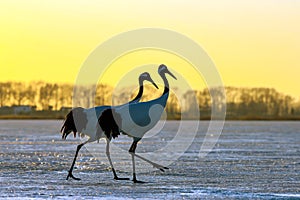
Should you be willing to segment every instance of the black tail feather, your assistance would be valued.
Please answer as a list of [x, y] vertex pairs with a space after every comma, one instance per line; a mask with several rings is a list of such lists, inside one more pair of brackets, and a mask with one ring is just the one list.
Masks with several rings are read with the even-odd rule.
[[122, 120], [120, 115], [117, 113], [116, 113], [114, 109], [109, 108], [104, 111], [103, 112], [100, 117], [99, 116], [98, 122], [100, 126], [104, 132], [107, 138], [109, 139], [118, 137], [119, 134], [120, 136], [120, 128]]
[[83, 111], [84, 111], [84, 109], [80, 107], [79, 107], [72, 109], [66, 116], [65, 120], [60, 131], [63, 134], [61, 138], [65, 140], [70, 133], [73, 132], [74, 136], [75, 137], [76, 137], [76, 133], [80, 133], [81, 132], [83, 128], [85, 128], [87, 121], [87, 119]]

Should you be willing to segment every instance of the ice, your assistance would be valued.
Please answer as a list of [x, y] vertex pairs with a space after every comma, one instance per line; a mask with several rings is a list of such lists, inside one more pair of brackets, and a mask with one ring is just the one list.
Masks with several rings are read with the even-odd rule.
[[[221, 199], [225, 198], [234, 199], [272, 199], [276, 198], [287, 199], [300, 197], [300, 122], [277, 121], [279, 122], [265, 121], [227, 121], [222, 134], [214, 148], [203, 158], [199, 158], [199, 151], [206, 133], [208, 125], [208, 121], [201, 121], [199, 129], [195, 137], [183, 153], [178, 147], [171, 153], [152, 154], [147, 157], [161, 164], [167, 163], [170, 169], [163, 172], [156, 170], [150, 165], [137, 158], [137, 179], [147, 182], [142, 184], [136, 184], [129, 180], [125, 181], [118, 181], [114, 180], [105, 152], [105, 142], [89, 144], [96, 150], [92, 152], [87, 148], [82, 148], [75, 166], [73, 175], [82, 179], [81, 181], [65, 180], [77, 146], [83, 140], [78, 138], [74, 139], [71, 133], [66, 141], [61, 140], [61, 136], [59, 132], [62, 121], [56, 120], [0, 120], [0, 199], [29, 199], [33, 198], [42, 199], [50, 198], [63, 199], [156, 199]], [[161, 149], [173, 139], [176, 133], [179, 121], [167, 121], [157, 134], [152, 133], [138, 144], [137, 153], [147, 156], [151, 152]], [[111, 150], [113, 162], [119, 176], [131, 178], [131, 158], [127, 151], [131, 145], [132, 139], [122, 135], [111, 143], [115, 146]], [[191, 140], [184, 140], [178, 141], [179, 148]], [[185, 130], [194, 122], [188, 121]], [[119, 151], [123, 151], [122, 155]]]

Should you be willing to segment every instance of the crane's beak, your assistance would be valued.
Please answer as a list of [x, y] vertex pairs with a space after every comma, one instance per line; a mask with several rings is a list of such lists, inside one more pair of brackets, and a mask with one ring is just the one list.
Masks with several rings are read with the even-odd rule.
[[165, 73], [167, 73], [176, 80], [177, 80], [177, 79], [173, 73], [172, 74], [169, 70]]
[[155, 82], [153, 80], [149, 81], [158, 89], [159, 89]]

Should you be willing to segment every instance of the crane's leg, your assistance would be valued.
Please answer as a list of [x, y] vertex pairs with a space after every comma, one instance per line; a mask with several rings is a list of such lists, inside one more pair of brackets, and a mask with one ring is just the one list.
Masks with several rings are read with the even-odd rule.
[[145, 161], [146, 162], [147, 162], [153, 166], [153, 167], [158, 169], [162, 171], [163, 173], [165, 170], [166, 169], [170, 169], [167, 167], [165, 167], [156, 163], [153, 162], [137, 154], [133, 153], [134, 156], [139, 158]]
[[129, 153], [133, 156], [137, 157], [152, 165], [154, 167], [164, 172], [165, 169], [170, 169], [168, 168], [153, 162], [135, 153], [135, 150], [137, 146], [137, 142], [134, 141], [132, 144], [132, 146], [130, 148]]
[[135, 157], [137, 157], [147, 162], [152, 165], [156, 168], [162, 171], [166, 170], [164, 169], [170, 169], [168, 168], [153, 162], [141, 156], [136, 154], [135, 152], [137, 145], [137, 144], [139, 140], [137, 141], [134, 140], [129, 150], [129, 154], [130, 153], [132, 158], [133, 174], [133, 181], [136, 183], [143, 183], [145, 182], [139, 181], [136, 179], [135, 164]]
[[67, 181], [69, 177], [73, 178], [75, 180], [82, 180], [79, 178], [74, 177], [72, 173], [76, 160], [79, 151], [82, 147], [83, 146], [87, 143], [87, 141], [83, 143], [82, 143], [77, 146], [77, 148], [72, 164], [70, 170], [67, 172], [69, 172], [67, 177], [66, 179]]
[[132, 181], [135, 183], [144, 183], [143, 181], [139, 181], [136, 179], [135, 164], [135, 157], [134, 153], [135, 155], [135, 150], [137, 146], [138, 141], [134, 141], [131, 146], [129, 150], [129, 152], [131, 155], [132, 159], [133, 173], [133, 177]]
[[109, 146], [110, 141], [108, 138], [106, 141], [106, 154], [108, 158], [109, 162], [113, 172], [114, 178], [116, 180], [129, 180], [129, 178], [119, 178], [117, 175], [112, 163], [110, 155]]

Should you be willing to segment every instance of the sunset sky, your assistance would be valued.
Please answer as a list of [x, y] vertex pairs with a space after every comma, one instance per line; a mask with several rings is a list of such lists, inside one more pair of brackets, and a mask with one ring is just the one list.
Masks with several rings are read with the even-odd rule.
[[[136, 0], [124, 1], [104, 1], [66, 0], [62, 1], [54, 0], [1, 0], [0, 8], [0, 81], [23, 81], [42, 80], [52, 82], [66, 82], [73, 83], [82, 64], [88, 56], [98, 45], [116, 35], [130, 30], [148, 27], [160, 28], [172, 30], [187, 36], [203, 47], [215, 64], [223, 80], [224, 84], [228, 86], [251, 87], [275, 87], [278, 91], [300, 97], [300, 1], [294, 0], [252, 0], [238, 1], [232, 0], [200, 1], [180, 1], [176, 0], [164, 1], [140, 1]], [[120, 59], [116, 65], [133, 67], [139, 65], [160, 62], [181, 64], [175, 58], [157, 53], [147, 51], [138, 56], [130, 55], [126, 58]], [[119, 77], [115, 77], [110, 81], [115, 81]]]

